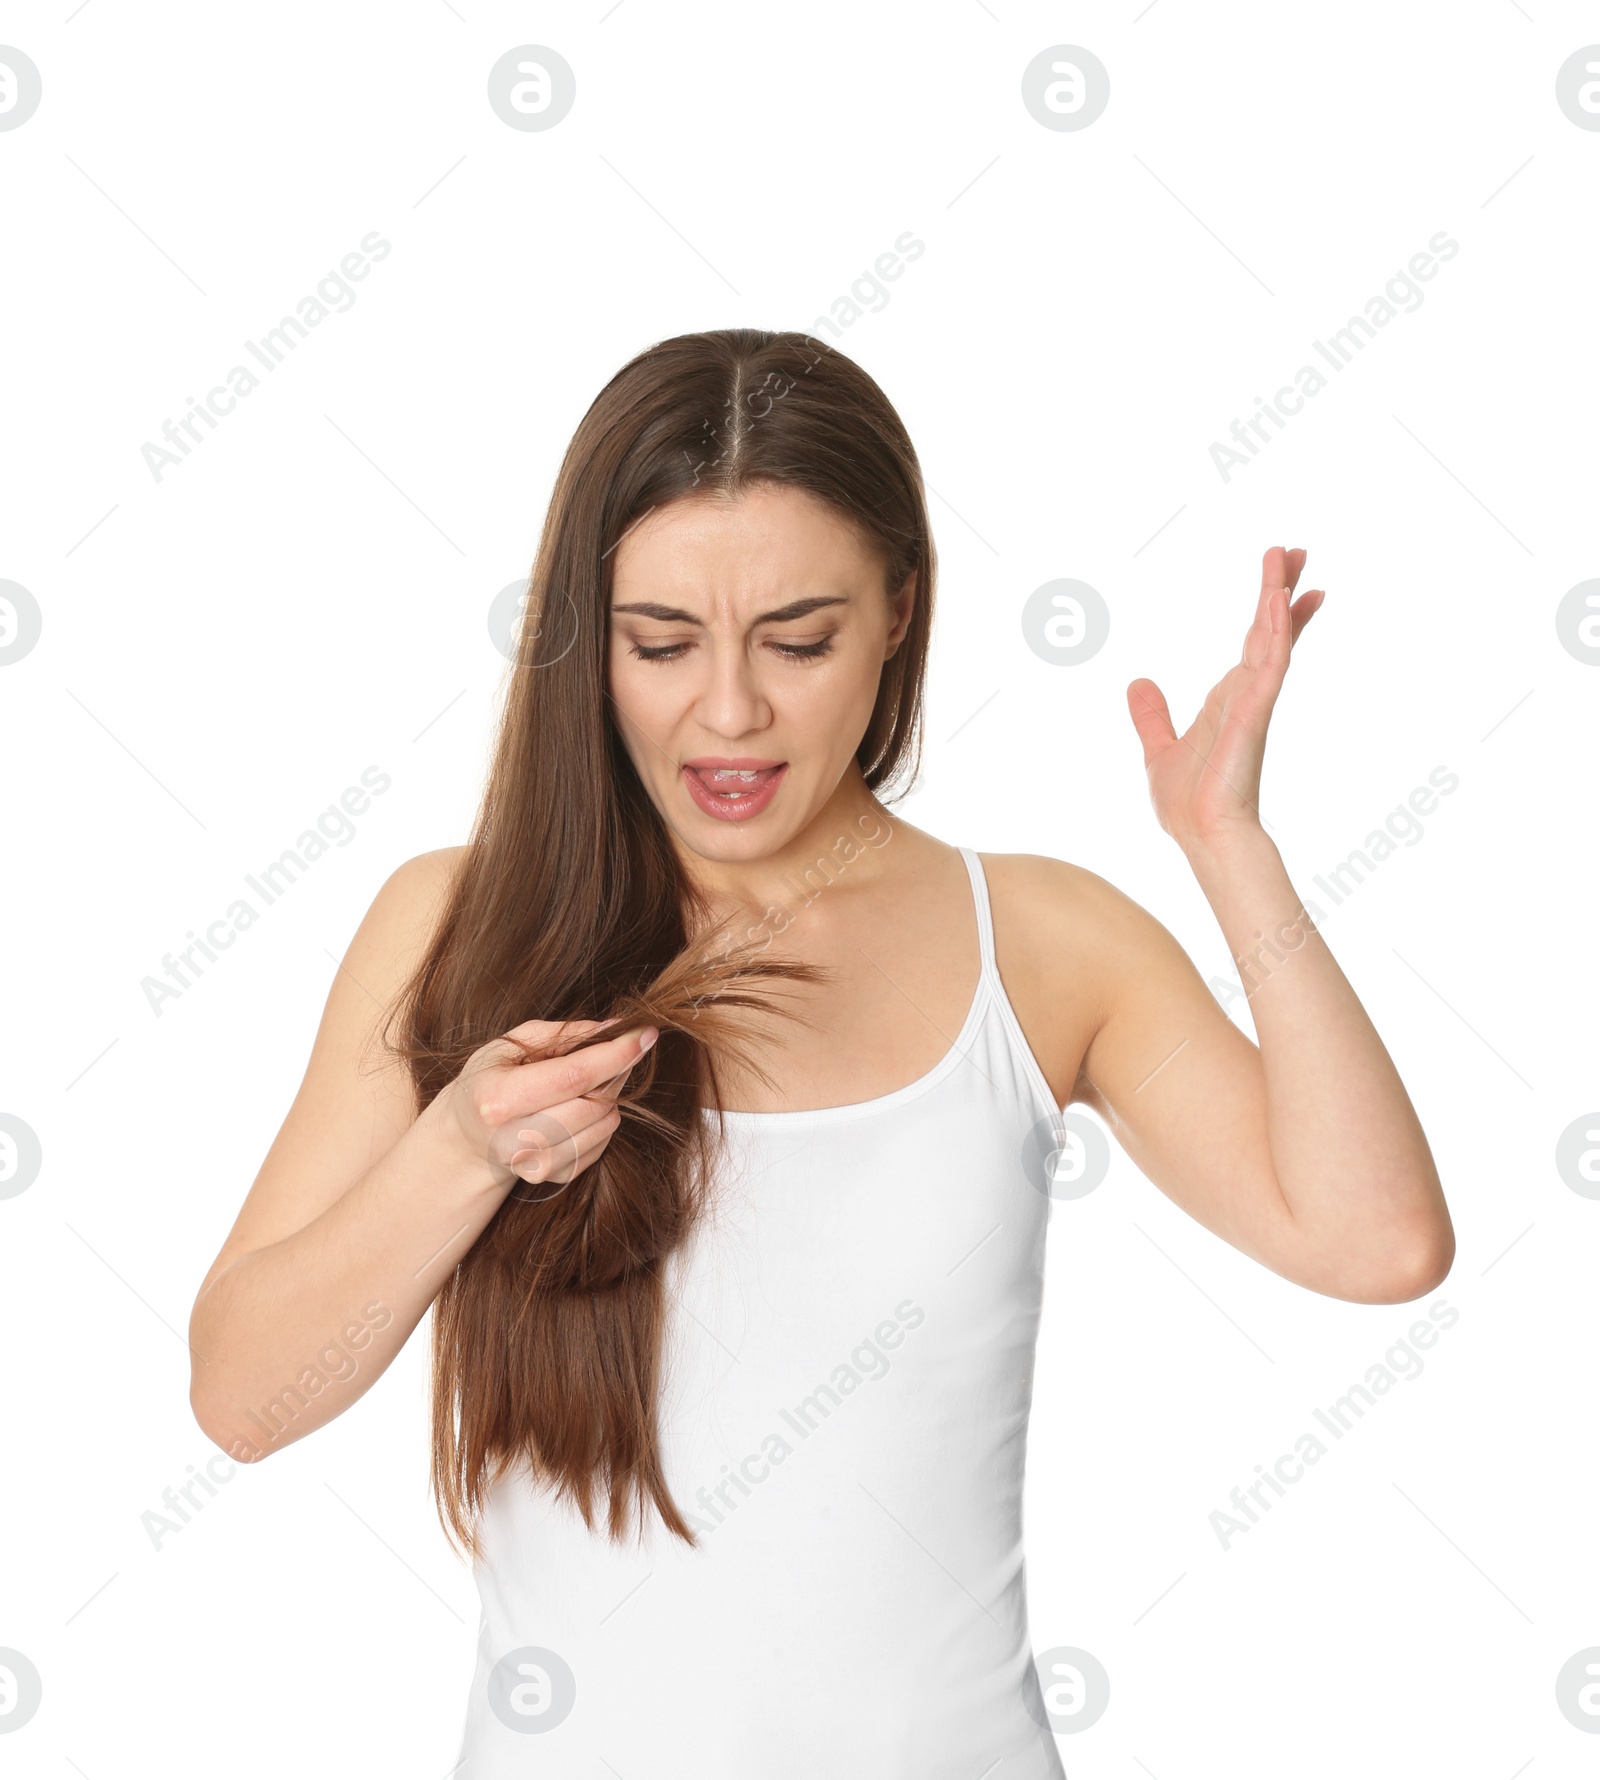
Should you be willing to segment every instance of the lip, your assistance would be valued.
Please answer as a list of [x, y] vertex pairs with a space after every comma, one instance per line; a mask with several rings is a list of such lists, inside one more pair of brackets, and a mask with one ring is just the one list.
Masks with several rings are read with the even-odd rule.
[[[684, 763], [681, 774], [686, 790], [699, 809], [714, 819], [724, 821], [746, 821], [761, 813], [773, 799], [787, 772], [787, 764], [747, 757], [700, 757]], [[766, 775], [746, 794], [735, 797], [725, 797], [714, 791], [702, 775], [718, 768], [762, 772]]]

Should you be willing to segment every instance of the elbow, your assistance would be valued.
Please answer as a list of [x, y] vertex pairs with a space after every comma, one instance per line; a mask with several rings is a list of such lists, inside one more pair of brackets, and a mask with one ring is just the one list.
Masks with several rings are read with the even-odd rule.
[[229, 1367], [224, 1363], [214, 1366], [211, 1359], [226, 1353], [227, 1344], [213, 1317], [206, 1317], [208, 1295], [217, 1281], [213, 1280], [202, 1287], [191, 1313], [188, 1342], [191, 1358], [189, 1405], [196, 1424], [212, 1443], [240, 1464], [255, 1463], [271, 1451], [252, 1430], [229, 1377]]
[[238, 1437], [237, 1430], [231, 1419], [214, 1406], [197, 1402], [191, 1392], [191, 1411], [199, 1429], [213, 1445], [239, 1462], [252, 1462], [256, 1456]]
[[242, 1464], [252, 1464], [267, 1456], [273, 1448], [252, 1437], [236, 1407], [218, 1399], [217, 1394], [204, 1388], [204, 1382], [197, 1371], [191, 1379], [189, 1397], [191, 1412], [199, 1428], [213, 1444], [235, 1461]]
[[1411, 1302], [1436, 1290], [1450, 1274], [1455, 1258], [1455, 1240], [1453, 1228], [1447, 1216], [1423, 1237], [1394, 1245], [1370, 1284], [1371, 1290], [1362, 1294], [1361, 1301], [1376, 1304], [1394, 1304]]
[[1447, 1212], [1441, 1212], [1380, 1231], [1365, 1231], [1360, 1241], [1325, 1242], [1315, 1247], [1303, 1265], [1288, 1276], [1322, 1294], [1348, 1302], [1372, 1305], [1404, 1304], [1417, 1300], [1436, 1290], [1452, 1271], [1456, 1250], [1454, 1230]]

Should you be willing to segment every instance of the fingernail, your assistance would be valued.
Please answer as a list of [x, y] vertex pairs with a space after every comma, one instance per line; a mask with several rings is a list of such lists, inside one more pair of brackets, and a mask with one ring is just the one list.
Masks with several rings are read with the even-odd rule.
[[647, 1028], [641, 1036], [640, 1047], [641, 1054], [649, 1049], [656, 1043], [659, 1033], [657, 1028], [653, 1026]]

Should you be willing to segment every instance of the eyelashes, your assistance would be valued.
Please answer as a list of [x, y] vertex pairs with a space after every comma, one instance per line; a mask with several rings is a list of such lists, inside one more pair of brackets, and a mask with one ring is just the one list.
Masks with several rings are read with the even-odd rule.
[[[776, 643], [769, 645], [785, 658], [793, 660], [816, 660], [828, 654], [834, 645], [831, 635], [814, 643], [801, 645]], [[676, 659], [690, 646], [686, 644], [655, 646], [630, 644], [629, 653], [637, 659], [660, 662]]]

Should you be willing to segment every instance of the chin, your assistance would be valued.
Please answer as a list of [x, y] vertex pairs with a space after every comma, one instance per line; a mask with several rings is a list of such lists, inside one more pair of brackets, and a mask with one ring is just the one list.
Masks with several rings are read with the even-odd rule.
[[748, 862], [776, 853], [793, 838], [794, 829], [786, 824], [781, 828], [771, 823], [726, 823], [710, 818], [700, 817], [679, 829], [680, 836], [699, 856], [709, 859]]

